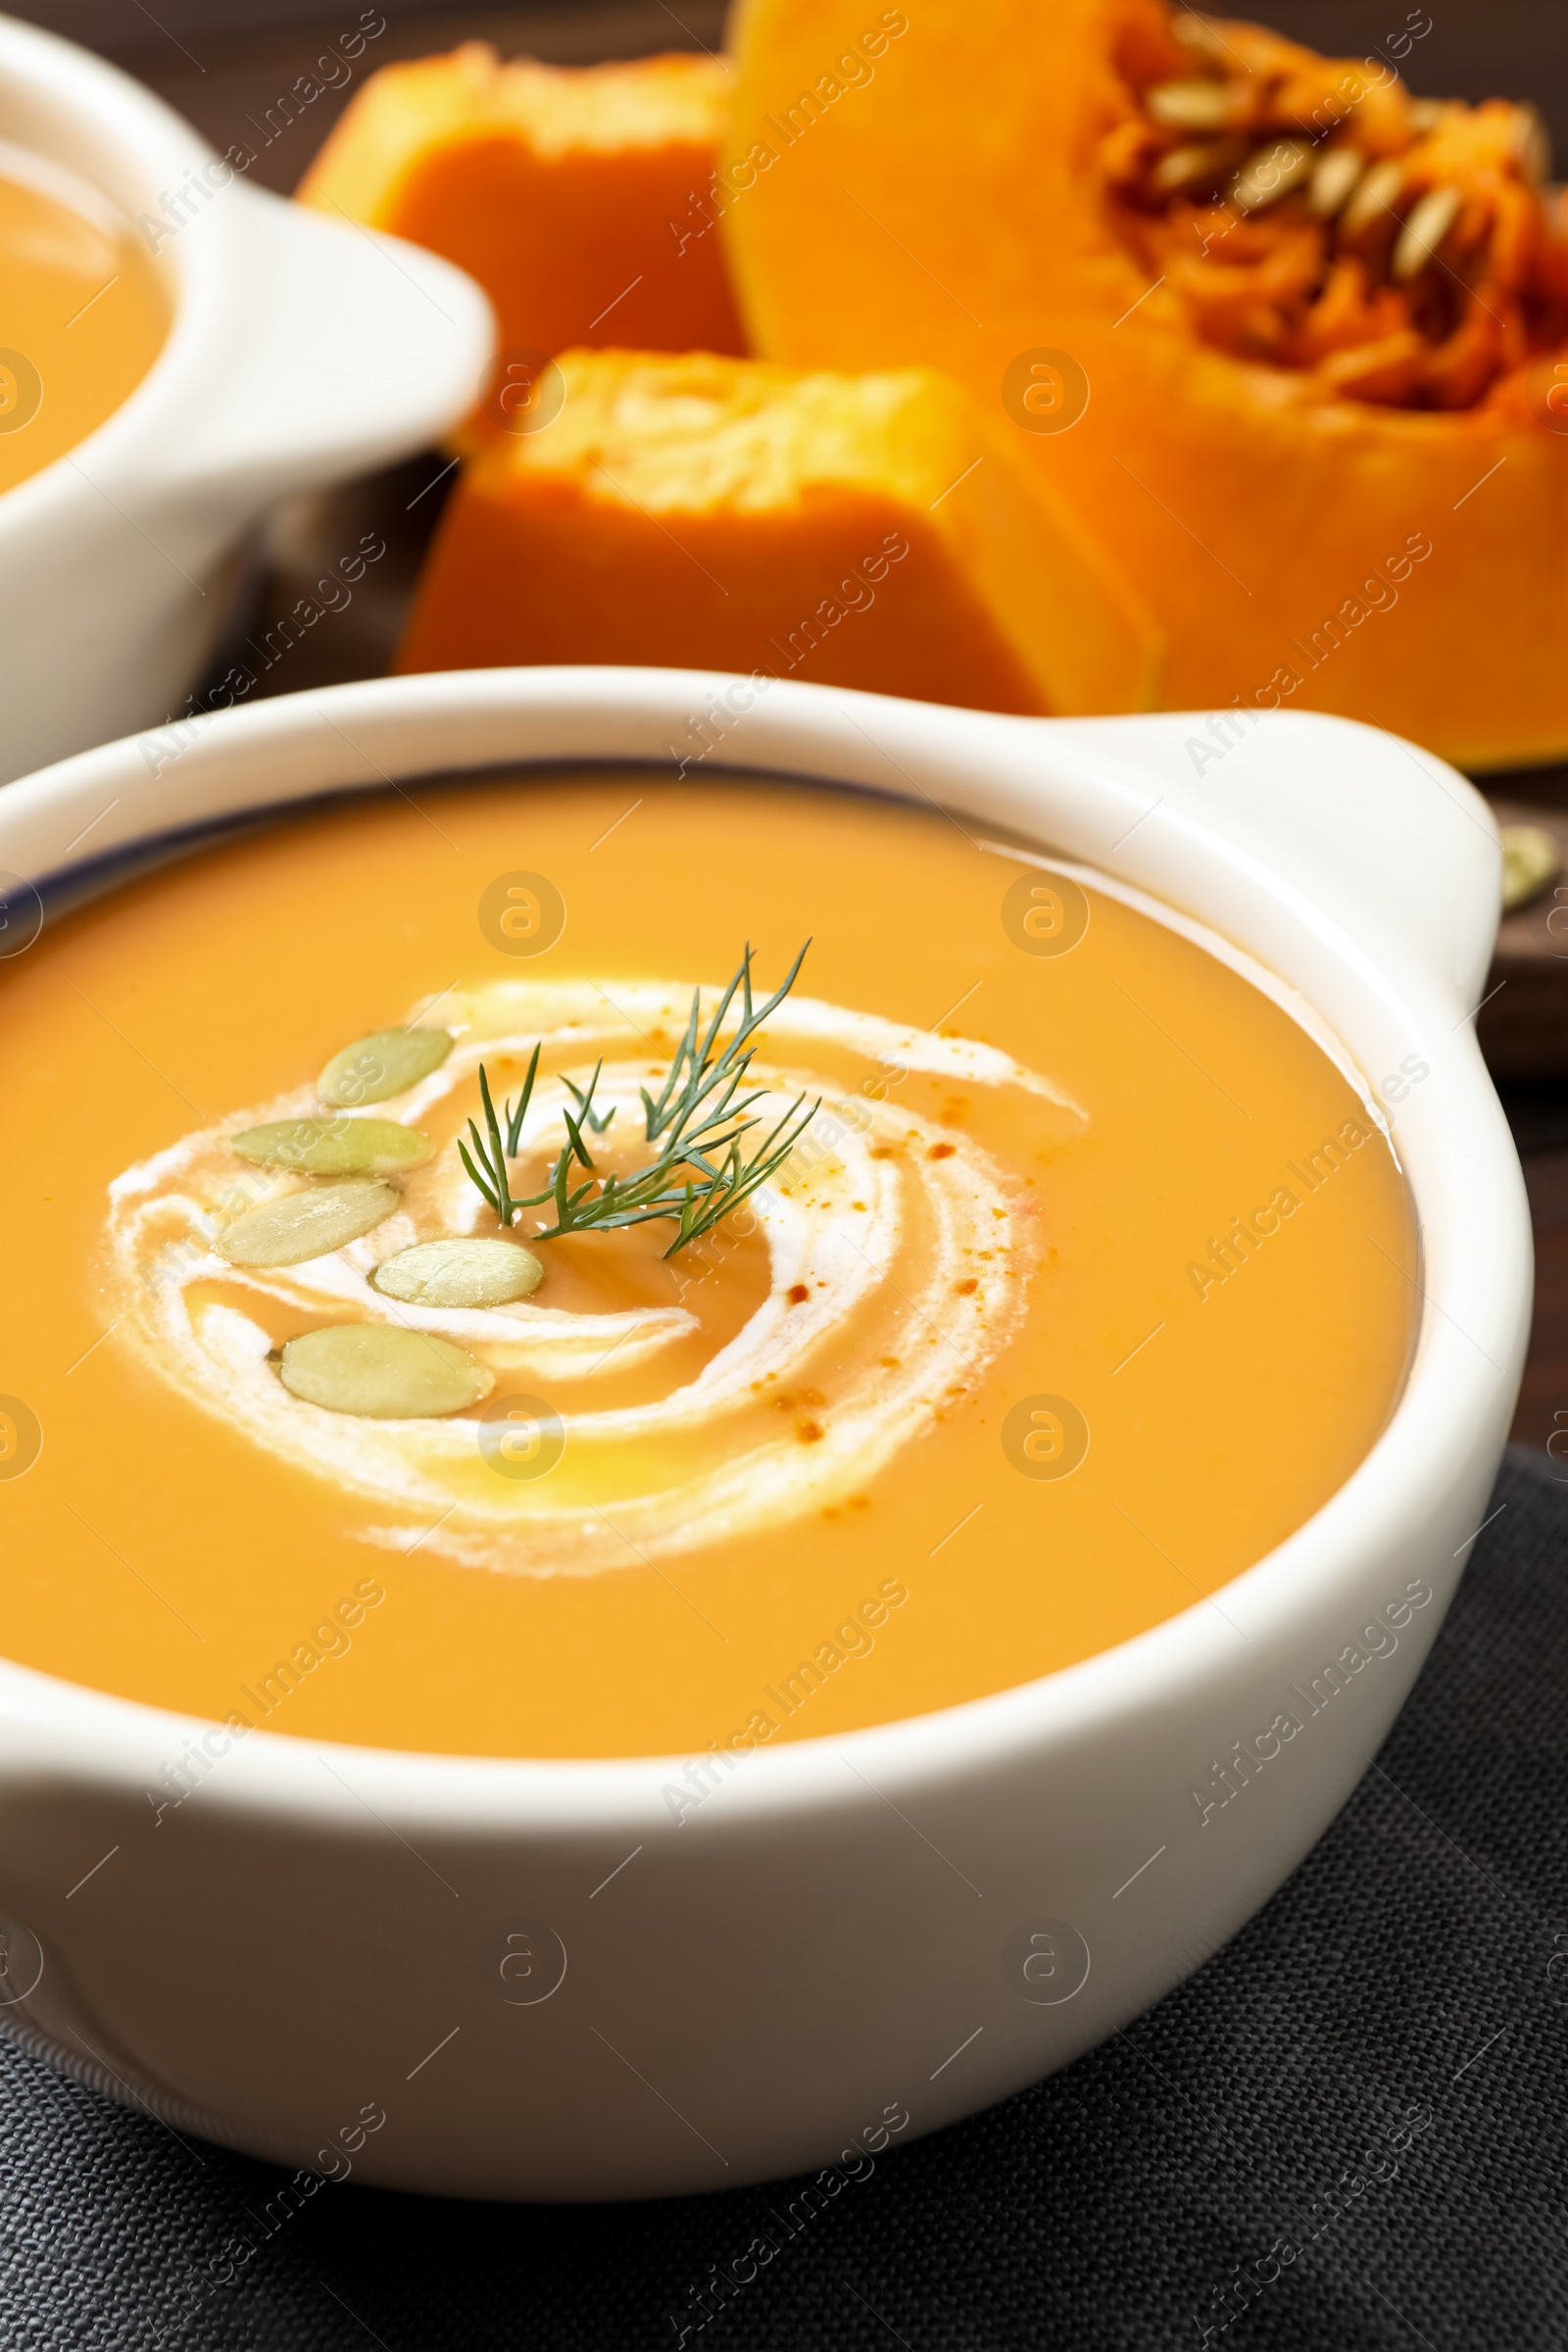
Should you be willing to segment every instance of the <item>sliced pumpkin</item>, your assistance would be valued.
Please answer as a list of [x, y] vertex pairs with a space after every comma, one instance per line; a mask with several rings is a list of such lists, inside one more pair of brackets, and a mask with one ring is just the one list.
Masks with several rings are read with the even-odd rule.
[[1149, 704], [1158, 648], [1147, 616], [1073, 516], [1025, 478], [961, 388], [929, 369], [858, 376], [808, 374], [712, 356], [576, 351], [561, 359], [565, 403], [550, 428], [479, 447], [443, 515], [397, 665], [405, 670], [534, 662], [622, 662], [754, 671], [1018, 712], [1115, 710]]
[[1477, 108], [1416, 100], [1382, 60], [1329, 60], [1253, 24], [1205, 18], [1163, 0], [923, 0], [917, 24], [889, 10], [867, 35], [858, 0], [740, 0], [737, 96], [717, 184], [745, 316], [762, 355], [798, 366], [940, 365], [1012, 430], [1021, 458], [1075, 506], [1151, 604], [1170, 642], [1164, 689], [1171, 706], [1308, 707], [1372, 718], [1477, 769], [1546, 760], [1568, 752], [1568, 229], [1533, 112], [1497, 101]]
[[301, 202], [408, 238], [462, 266], [483, 285], [497, 312], [502, 350], [554, 354], [569, 345], [635, 342], [654, 349], [744, 349], [717, 232], [704, 233], [715, 147], [728, 95], [728, 68], [718, 59], [675, 54], [581, 69], [558, 69], [525, 59], [504, 64], [490, 45], [470, 41], [448, 55], [387, 66], [370, 76], [350, 104], [299, 187]]

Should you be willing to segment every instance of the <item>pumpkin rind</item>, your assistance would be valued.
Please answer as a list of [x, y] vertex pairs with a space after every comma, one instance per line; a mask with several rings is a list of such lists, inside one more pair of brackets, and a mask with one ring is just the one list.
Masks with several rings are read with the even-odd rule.
[[[717, 182], [742, 308], [758, 350], [796, 367], [940, 366], [966, 382], [1029, 466], [1075, 507], [1152, 609], [1169, 641], [1163, 695], [1169, 707], [1314, 708], [1377, 721], [1476, 769], [1546, 760], [1568, 751], [1568, 349], [1513, 370], [1468, 410], [1419, 411], [1338, 394], [1307, 372], [1238, 358], [1200, 339], [1181, 294], [1140, 269], [1104, 206], [1101, 141], [1128, 117], [1127, 88], [1115, 61], [1127, 42], [1168, 40], [1166, 12], [1142, 0], [924, 0], [917, 21], [834, 0], [741, 0], [735, 25], [738, 82]], [[1064, 430], [1026, 430], [1003, 401], [1006, 371], [1040, 349], [1066, 352], [1087, 373], [1089, 405]]]

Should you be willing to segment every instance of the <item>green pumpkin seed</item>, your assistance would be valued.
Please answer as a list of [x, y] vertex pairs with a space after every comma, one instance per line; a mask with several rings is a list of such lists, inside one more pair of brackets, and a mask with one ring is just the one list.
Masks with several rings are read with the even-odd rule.
[[351, 1181], [302, 1190], [261, 1202], [231, 1223], [216, 1241], [217, 1251], [233, 1264], [256, 1267], [287, 1267], [335, 1250], [372, 1230], [396, 1209], [400, 1197], [396, 1189], [379, 1181]]
[[462, 1349], [431, 1335], [382, 1324], [358, 1324], [318, 1328], [284, 1344], [280, 1371], [283, 1386], [296, 1397], [332, 1411], [378, 1419], [408, 1419], [452, 1414], [479, 1403], [495, 1386], [492, 1374]]
[[408, 1027], [371, 1033], [344, 1048], [327, 1062], [317, 1085], [322, 1101], [339, 1107], [379, 1102], [403, 1093], [441, 1065], [454, 1044], [451, 1034], [441, 1029]]
[[544, 1270], [538, 1257], [524, 1248], [499, 1239], [450, 1237], [414, 1245], [383, 1261], [371, 1278], [376, 1288], [398, 1300], [433, 1308], [486, 1308], [510, 1302], [537, 1289]]
[[1502, 856], [1502, 911], [1513, 912], [1536, 899], [1562, 869], [1556, 841], [1544, 828], [1528, 825], [1508, 825], [1500, 829]]
[[431, 1157], [435, 1148], [430, 1139], [419, 1131], [387, 1120], [340, 1116], [332, 1119], [310, 1117], [259, 1126], [231, 1138], [231, 1148], [239, 1156], [251, 1162], [318, 1176], [381, 1175], [414, 1168]]

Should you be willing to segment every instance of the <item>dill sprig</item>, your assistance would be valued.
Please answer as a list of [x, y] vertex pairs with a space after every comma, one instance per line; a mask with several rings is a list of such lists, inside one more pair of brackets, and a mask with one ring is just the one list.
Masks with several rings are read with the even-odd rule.
[[[803, 1109], [804, 1095], [746, 1152], [741, 1139], [763, 1120], [746, 1115], [768, 1090], [760, 1087], [742, 1097], [755, 1054], [754, 1036], [792, 989], [810, 941], [806, 942], [774, 994], [759, 1006], [753, 999], [750, 945], [705, 1024], [696, 990], [684, 1033], [658, 1096], [641, 1088], [646, 1142], [660, 1147], [653, 1159], [624, 1175], [599, 1173], [588, 1138], [602, 1137], [617, 1113], [594, 1107], [602, 1059], [584, 1087], [564, 1078], [575, 1108], [563, 1110], [567, 1139], [552, 1164], [545, 1190], [521, 1197], [511, 1190], [511, 1172], [538, 1073], [540, 1046], [536, 1043], [518, 1097], [497, 1113], [483, 1063], [478, 1071], [484, 1129], [468, 1120], [468, 1142], [458, 1145], [466, 1173], [505, 1226], [511, 1226], [525, 1210], [550, 1204], [555, 1220], [528, 1238], [544, 1241], [578, 1232], [614, 1230], [661, 1218], [673, 1219], [679, 1228], [665, 1258], [705, 1235], [777, 1171], [821, 1104]], [[729, 1044], [717, 1051], [718, 1036], [739, 994], [740, 1017]]]

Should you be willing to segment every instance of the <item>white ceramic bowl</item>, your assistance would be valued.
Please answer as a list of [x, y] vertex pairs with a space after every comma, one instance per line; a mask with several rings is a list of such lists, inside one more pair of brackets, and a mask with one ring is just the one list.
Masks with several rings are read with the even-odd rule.
[[492, 320], [484, 296], [461, 271], [408, 244], [305, 211], [250, 185], [150, 92], [85, 51], [14, 20], [0, 17], [0, 139], [33, 151], [97, 188], [142, 228], [166, 281], [173, 318], [169, 339], [148, 374], [115, 414], [68, 454], [0, 497], [0, 780], [178, 710], [232, 616], [236, 549], [277, 496], [343, 478], [409, 454], [438, 437], [472, 405], [491, 350]]
[[[1032, 721], [803, 687], [661, 671], [540, 669], [413, 677], [287, 698], [208, 720], [155, 775], [135, 741], [88, 753], [0, 794], [0, 868], [50, 874], [89, 820], [99, 855], [218, 815], [401, 777], [519, 760], [711, 759], [939, 801], [1048, 847], [1124, 897], [1146, 892], [1296, 988], [1377, 1091], [1412, 1055], [1430, 1074], [1387, 1090], [1424, 1230], [1425, 1302], [1406, 1392], [1368, 1458], [1316, 1516], [1206, 1604], [1071, 1669], [975, 1703], [877, 1729], [758, 1751], [677, 1826], [662, 1792], [688, 1759], [514, 1763], [330, 1747], [256, 1732], [233, 1744], [208, 1725], [0, 1666], [0, 1865], [9, 2025], [77, 2074], [214, 2138], [306, 2168], [438, 2192], [559, 2199], [699, 2190], [828, 2164], [944, 2125], [1060, 2065], [1135, 2015], [1212, 1952], [1284, 1879], [1355, 1785], [1411, 1684], [1484, 1517], [1526, 1346], [1532, 1251], [1520, 1168], [1472, 1034], [1497, 910], [1498, 858], [1486, 807], [1457, 775], [1387, 736], [1328, 716], [1267, 716], [1198, 782], [1187, 742], [1211, 740], [1196, 717]], [[203, 1745], [212, 1771], [177, 1811], [154, 1812], [165, 1765]]]

